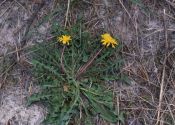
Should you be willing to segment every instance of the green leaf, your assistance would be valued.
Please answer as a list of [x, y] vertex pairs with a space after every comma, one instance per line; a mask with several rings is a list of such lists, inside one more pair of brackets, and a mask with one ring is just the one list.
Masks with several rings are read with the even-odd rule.
[[[99, 102], [98, 97], [96, 97], [91, 94], [87, 92], [84, 92], [85, 96], [87, 97], [89, 101], [91, 106], [93, 107], [94, 111], [98, 114], [104, 119], [112, 123], [113, 123], [117, 122], [118, 118], [117, 120], [117, 116], [113, 110], [111, 105], [106, 105], [106, 104], [105, 100], [100, 100]], [[110, 98], [109, 96], [106, 97]]]
[[88, 60], [88, 55], [84, 54], [83, 59], [82, 61], [85, 62], [89, 61]]
[[103, 105], [99, 104], [94, 101], [91, 100], [91, 102], [92, 106], [97, 113], [99, 113], [100, 116], [104, 119], [112, 123], [116, 123], [118, 119], [117, 120], [117, 116], [112, 112], [114, 111], [112, 111]]
[[34, 94], [28, 98], [27, 103], [28, 107], [29, 106], [33, 103], [36, 102], [47, 99], [53, 95], [47, 95], [36, 93], [38, 94]]
[[132, 83], [131, 82], [129, 78], [127, 78], [129, 77], [125, 75], [121, 75], [121, 80], [128, 84]]
[[118, 120], [123, 124], [124, 124], [124, 112], [121, 112], [118, 116]]
[[107, 76], [103, 78], [105, 79], [103, 80], [109, 81], [113, 81], [121, 79], [117, 76]]

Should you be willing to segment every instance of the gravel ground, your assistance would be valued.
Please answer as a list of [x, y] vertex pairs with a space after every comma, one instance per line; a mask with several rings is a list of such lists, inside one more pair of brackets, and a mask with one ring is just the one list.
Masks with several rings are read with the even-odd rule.
[[[175, 16], [175, 4], [174, 0], [92, 0], [73, 0], [74, 5], [70, 6], [68, 24], [70, 25], [75, 23], [80, 14], [83, 15], [86, 28], [92, 35], [99, 35], [104, 31], [111, 33], [113, 36], [117, 37], [123, 46], [121, 53], [125, 60], [122, 71], [129, 76], [131, 83], [129, 86], [121, 83], [115, 82], [114, 85], [114, 91], [117, 95], [115, 102], [118, 110], [125, 112], [125, 125], [152, 125], [160, 122], [160, 125], [173, 125], [175, 120], [175, 72], [174, 68], [175, 60]], [[42, 0], [2, 0], [0, 3], [0, 82], [0, 125], [10, 124], [11, 125], [39, 125], [42, 121], [44, 119], [46, 110], [40, 105], [33, 105], [29, 107], [26, 107], [26, 99], [31, 93], [30, 88], [32, 80], [28, 71], [31, 66], [28, 57], [29, 54], [24, 51], [19, 53], [19, 50], [29, 47], [37, 42], [43, 42], [43, 39], [47, 39], [47, 35], [49, 35], [49, 29], [51, 25], [50, 19], [38, 27], [36, 29], [36, 24], [46, 15], [54, 10], [57, 5], [60, 10], [54, 16], [60, 24], [64, 24], [66, 9], [67, 5], [67, 1], [63, 0], [43, 0], [45, 4], [39, 12], [38, 9], [42, 1]], [[103, 122], [99, 122], [99, 125], [106, 125], [107, 123]], [[22, 41], [28, 41], [23, 47], [22, 45]], [[32, 87], [32, 93], [36, 88]], [[27, 35], [27, 38], [25, 34], [30, 31]]]
[[29, 107], [26, 106], [26, 98], [28, 94], [27, 94], [28, 92], [24, 89], [18, 86], [11, 86], [13, 87], [9, 87], [4, 90], [0, 92], [0, 100], [1, 98], [0, 105], [0, 112], [1, 110], [0, 117], [0, 125], [4, 125], [8, 124], [13, 125], [40, 125], [41, 123], [44, 119], [44, 112], [45, 112], [43, 107], [38, 105], [33, 105]]

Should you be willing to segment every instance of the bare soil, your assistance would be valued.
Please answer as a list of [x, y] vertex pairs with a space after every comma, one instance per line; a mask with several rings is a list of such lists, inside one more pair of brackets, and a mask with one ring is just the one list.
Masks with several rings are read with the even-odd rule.
[[[83, 16], [84, 24], [89, 32], [93, 35], [99, 35], [105, 31], [110, 33], [119, 39], [119, 42], [123, 45], [121, 53], [125, 61], [121, 72], [122, 72], [128, 75], [131, 82], [129, 86], [120, 82], [114, 82], [114, 93], [116, 93], [116, 100], [115, 98], [116, 108], [121, 112], [125, 112], [125, 125], [174, 125], [175, 123], [175, 68], [175, 13], [175, 0], [81, 0], [83, 1], [73, 0], [70, 7], [68, 17], [68, 26], [74, 25], [80, 16]], [[49, 29], [51, 25], [51, 18], [38, 26], [37, 25], [43, 18], [44, 16], [49, 14], [56, 9], [59, 9], [54, 17], [60, 24], [64, 25], [67, 5], [67, 1], [61, 0], [2, 0], [0, 3], [0, 71], [0, 125], [10, 124], [11, 125], [40, 125], [45, 116], [46, 110], [42, 105], [33, 105], [30, 107], [26, 107], [26, 98], [37, 89], [33, 83], [28, 70], [31, 67], [29, 57], [30, 57], [30, 53], [23, 51], [37, 42], [42, 42], [50, 37]], [[99, 121], [98, 125], [106, 125], [107, 123]]]

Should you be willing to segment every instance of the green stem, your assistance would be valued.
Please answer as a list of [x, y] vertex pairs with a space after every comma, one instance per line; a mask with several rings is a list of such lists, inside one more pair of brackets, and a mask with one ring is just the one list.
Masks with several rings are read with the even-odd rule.
[[80, 89], [84, 91], [88, 92], [97, 96], [102, 96], [94, 92], [88, 90], [81, 87]]

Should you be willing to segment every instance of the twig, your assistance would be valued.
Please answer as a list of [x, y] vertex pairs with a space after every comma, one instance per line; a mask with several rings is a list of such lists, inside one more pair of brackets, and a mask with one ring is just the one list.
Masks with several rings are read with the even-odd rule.
[[[115, 93], [114, 91], [114, 96], [117, 96], [116, 97], [117, 103], [117, 114], [119, 117], [120, 113], [120, 103], [119, 96], [121, 96], [117, 94], [117, 95], [115, 95]], [[117, 125], [120, 125], [120, 122], [118, 120]], [[117, 83], [114, 83], [114, 87], [115, 85]]]
[[119, 1], [121, 5], [128, 15], [131, 20], [131, 21], [133, 24], [135, 29], [137, 29], [136, 25], [135, 25], [133, 20], [130, 14], [126, 8], [121, 0], [119, 0]]
[[19, 54], [18, 48], [16, 44], [15, 43], [16, 53], [17, 61], [18, 63], [20, 59]]
[[[21, 44], [21, 48], [25, 46], [27, 42], [28, 38], [29, 37], [27, 37], [29, 32], [31, 28], [31, 26], [36, 18], [41, 9], [44, 7], [45, 3], [44, 1], [40, 4], [39, 5], [37, 9], [34, 13], [28, 20], [26, 24], [26, 28], [25, 33], [21, 41], [20, 40]], [[18, 29], [20, 30], [23, 28]]]
[[165, 71], [167, 56], [168, 45], [167, 34], [166, 24], [165, 15], [165, 8], [164, 10], [164, 18], [163, 16], [164, 20], [164, 24], [165, 38], [165, 45], [166, 49], [165, 47], [166, 51], [165, 49], [165, 55], [163, 65], [162, 75], [160, 87], [159, 102], [158, 108], [157, 119], [156, 125], [159, 125], [161, 118], [160, 119], [161, 115], [161, 110], [163, 97], [164, 91], [165, 77]]
[[7, 1], [5, 0], [4, 1], [0, 3], [0, 6]]
[[50, 36], [45, 39], [50, 40], [56, 37], [57, 36]]
[[27, 10], [19, 1], [15, 0], [14, 1], [26, 11]]
[[172, 6], [174, 8], [175, 8], [175, 4], [172, 2], [168, 0], [165, 1]]
[[109, 2], [107, 0], [103, 0], [107, 8], [109, 6]]
[[65, 25], [64, 26], [66, 27], [68, 21], [68, 17], [70, 6], [70, 0], [68, 0], [67, 9], [66, 14]]
[[2, 83], [0, 85], [0, 90], [2, 88], [7, 78], [7, 75], [5, 75], [3, 81], [2, 79]]
[[0, 78], [3, 78], [2, 83], [0, 85], [0, 89], [1, 89], [6, 80], [7, 76], [7, 74], [10, 70], [11, 69], [12, 69], [15, 64], [16, 66], [16, 62], [15, 61], [0, 75]]
[[[19, 49], [19, 48], [16, 50], [10, 52], [5, 55], [7, 56], [12, 54], [13, 56], [13, 54], [21, 51], [29, 47], [26, 46], [24, 47]], [[4, 57], [5, 56], [0, 56], [0, 59], [3, 59]]]
[[[16, 52], [17, 60], [19, 63], [20, 58], [18, 50], [18, 44], [16, 42], [15, 47], [16, 45]], [[19, 32], [18, 37], [18, 43], [20, 43], [21, 39], [21, 32]], [[19, 19], [19, 15], [18, 17], [18, 25], [17, 26], [21, 25], [19, 23], [20, 23]]]
[[[175, 125], [175, 120], [173, 112], [170, 105], [167, 100], [166, 98], [167, 107], [169, 111], [172, 118], [173, 124]], [[172, 100], [171, 103], [173, 103]]]
[[0, 18], [9, 10], [14, 2], [15, 1], [11, 2], [9, 6], [5, 11], [1, 13]]

